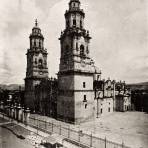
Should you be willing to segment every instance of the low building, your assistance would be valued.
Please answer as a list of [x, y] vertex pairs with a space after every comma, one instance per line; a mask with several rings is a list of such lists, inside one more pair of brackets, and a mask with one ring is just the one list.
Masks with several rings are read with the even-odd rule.
[[130, 91], [127, 87], [125, 83], [126, 82], [116, 82], [113, 80], [112, 82], [109, 78], [108, 80], [95, 80], [94, 82], [95, 100], [95, 109], [97, 117], [100, 116], [102, 116], [113, 112], [114, 111], [127, 111], [131, 110], [131, 95]]
[[131, 93], [129, 89], [127, 87], [124, 81], [122, 84], [122, 82], [118, 82], [117, 84], [116, 82], [116, 111], [121, 111], [123, 112], [131, 110]]
[[99, 99], [99, 115], [104, 116], [102, 115], [106, 115], [113, 112], [113, 98], [111, 97], [107, 98], [103, 98]]
[[114, 110], [114, 94], [115, 96], [114, 89], [115, 81], [111, 81], [109, 78], [107, 81], [103, 80], [95, 80], [94, 83], [95, 99], [95, 109], [97, 116], [98, 118], [98, 116], [102, 116], [113, 112]]

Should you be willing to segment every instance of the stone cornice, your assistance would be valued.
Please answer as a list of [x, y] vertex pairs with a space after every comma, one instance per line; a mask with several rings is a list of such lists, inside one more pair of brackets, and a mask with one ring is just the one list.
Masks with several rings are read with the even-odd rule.
[[70, 70], [66, 71], [63, 71], [62, 73], [62, 71], [58, 73], [59, 77], [61, 75], [66, 75], [64, 76], [69, 75], [80, 75], [93, 76], [94, 74], [94, 72], [85, 72], [81, 70]]

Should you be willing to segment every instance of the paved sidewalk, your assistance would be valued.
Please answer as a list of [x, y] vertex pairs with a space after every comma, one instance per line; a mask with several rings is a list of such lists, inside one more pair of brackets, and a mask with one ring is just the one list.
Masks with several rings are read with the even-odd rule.
[[[1, 119], [7, 122], [4, 123], [8, 123], [16, 125], [11, 127], [13, 128], [13, 129], [17, 131], [21, 131], [20, 130], [19, 126], [29, 131], [30, 134], [28, 134], [25, 136], [28, 142], [31, 142], [34, 147], [37, 144], [41, 143], [41, 141], [49, 137], [52, 137], [53, 138], [65, 148], [80, 148], [80, 147], [69, 142], [65, 142], [64, 139], [66, 138], [58, 134], [49, 134], [45, 132], [43, 132], [40, 130], [27, 125], [21, 124], [23, 123], [18, 122], [15, 120], [10, 119], [10, 118], [5, 116], [5, 119], [3, 119], [3, 115], [0, 114], [0, 117], [2, 117]], [[10, 122], [7, 121], [12, 121]], [[22, 133], [23, 135], [23, 132]]]

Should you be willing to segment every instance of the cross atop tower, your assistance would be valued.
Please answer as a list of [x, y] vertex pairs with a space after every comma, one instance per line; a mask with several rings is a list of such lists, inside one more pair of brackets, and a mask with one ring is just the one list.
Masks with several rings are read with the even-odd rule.
[[38, 22], [36, 18], [35, 20], [35, 26], [37, 27], [38, 26]]

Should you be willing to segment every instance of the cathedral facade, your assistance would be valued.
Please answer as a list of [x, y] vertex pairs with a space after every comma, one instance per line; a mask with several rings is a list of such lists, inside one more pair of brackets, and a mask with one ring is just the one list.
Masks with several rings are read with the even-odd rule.
[[44, 47], [44, 38], [41, 32], [41, 30], [38, 26], [37, 22], [35, 23], [35, 27], [33, 27], [32, 32], [30, 36], [30, 48], [27, 52], [27, 69], [25, 81], [25, 102], [26, 106], [33, 110], [38, 111], [43, 115], [47, 115], [62, 121], [76, 124], [80, 124], [81, 122], [85, 122], [104, 115], [109, 114], [115, 111], [125, 111], [130, 110], [131, 103], [130, 98], [130, 90], [127, 88], [125, 83], [118, 82], [118, 83], [114, 80], [101, 80], [101, 72], [95, 65], [93, 60], [90, 56], [91, 49], [90, 48], [90, 44], [91, 38], [88, 30], [85, 29], [84, 21], [85, 17], [85, 13], [80, 7], [80, 0], [70, 0], [69, 5], [69, 9], [65, 13], [65, 29], [61, 33], [59, 40], [60, 40], [61, 50], [60, 64], [59, 66], [58, 79], [48, 79], [47, 56], [47, 51]]

